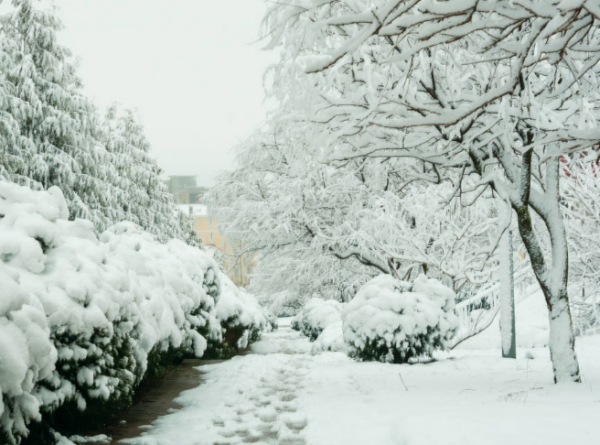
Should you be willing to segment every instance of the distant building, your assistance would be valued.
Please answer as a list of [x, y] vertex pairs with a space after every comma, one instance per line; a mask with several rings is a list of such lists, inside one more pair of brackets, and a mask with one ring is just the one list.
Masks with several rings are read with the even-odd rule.
[[176, 204], [194, 204], [199, 203], [201, 197], [207, 190], [207, 188], [198, 186], [196, 181], [198, 177], [194, 176], [170, 176], [166, 183], [169, 192], [174, 196], [174, 200]]
[[195, 229], [198, 237], [202, 239], [204, 245], [210, 250], [212, 249], [215, 256], [222, 258], [223, 266], [230, 279], [238, 286], [248, 286], [250, 276], [254, 271], [256, 264], [254, 256], [243, 252], [243, 244], [240, 240], [226, 239], [221, 235], [218, 228], [217, 219], [208, 214], [207, 206], [200, 204], [179, 204], [178, 207], [182, 213], [188, 215], [194, 219]]

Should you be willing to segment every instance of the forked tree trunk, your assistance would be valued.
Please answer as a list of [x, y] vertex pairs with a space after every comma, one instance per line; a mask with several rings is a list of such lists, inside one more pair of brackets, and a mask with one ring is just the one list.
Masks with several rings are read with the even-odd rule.
[[[555, 382], [581, 382], [577, 357], [575, 351], [575, 339], [573, 331], [572, 320], [567, 291], [568, 275], [568, 251], [566, 235], [564, 224], [560, 210], [558, 184], [559, 180], [558, 159], [548, 161], [546, 168], [546, 189], [544, 193], [536, 196], [528, 196], [523, 201], [524, 205], [514, 207], [516, 211], [520, 235], [530, 256], [532, 268], [543, 292], [549, 312], [549, 347], [553, 368]], [[549, 233], [551, 242], [551, 264], [547, 264], [533, 229], [529, 206], [542, 218]]]
[[579, 367], [575, 351], [575, 340], [573, 332], [570, 308], [568, 298], [566, 277], [568, 265], [567, 258], [563, 258], [564, 262], [557, 258], [557, 253], [553, 247], [554, 260], [561, 262], [564, 266], [562, 271], [553, 264], [552, 269], [547, 269], [544, 262], [540, 262], [538, 257], [542, 254], [537, 245], [531, 246], [531, 237], [535, 237], [531, 226], [528, 211], [527, 218], [530, 224], [523, 224], [523, 217], [519, 215], [519, 228], [521, 236], [530, 255], [532, 268], [543, 292], [549, 312], [549, 346], [554, 374], [554, 379], [556, 383], [565, 381], [580, 382]]

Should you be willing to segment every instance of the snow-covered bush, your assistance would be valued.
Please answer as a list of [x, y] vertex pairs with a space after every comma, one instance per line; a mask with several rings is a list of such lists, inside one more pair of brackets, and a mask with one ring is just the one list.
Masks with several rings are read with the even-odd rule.
[[149, 351], [147, 345], [137, 346], [138, 359], [144, 370], [147, 366], [145, 354], [154, 349], [165, 352], [170, 346], [192, 352], [197, 356], [201, 356], [206, 347], [206, 336], [219, 336], [218, 325], [214, 316], [214, 297], [218, 295], [220, 286], [217, 276], [217, 265], [199, 249], [191, 248], [180, 240], [172, 240], [165, 244], [157, 243], [153, 236], [131, 223], [119, 223], [102, 234], [100, 239], [109, 249], [109, 257], [119, 261], [128, 270], [129, 288], [142, 312], [139, 324], [139, 332], [135, 338], [154, 340]]
[[[237, 290], [231, 282], [226, 292], [221, 292], [223, 276], [215, 262], [199, 249], [174, 239], [162, 245], [151, 235], [132, 223], [119, 223], [97, 237], [91, 222], [84, 220], [68, 221], [67, 204], [58, 187], [40, 193], [14, 184], [0, 181], [0, 394], [0, 443], [15, 443], [27, 434], [27, 423], [45, 418], [46, 423], [60, 423], [61, 409], [67, 418], [77, 409], [113, 410], [129, 405], [134, 389], [143, 377], [168, 358], [185, 355], [202, 356], [209, 340], [220, 343], [222, 321], [245, 326], [249, 337], [256, 336], [266, 323], [254, 298]], [[226, 304], [234, 293], [244, 310], [233, 304]], [[222, 300], [220, 311], [215, 308], [215, 299]]]
[[267, 327], [267, 315], [254, 296], [243, 289], [237, 287], [227, 276], [223, 275], [221, 279], [222, 287], [217, 299], [215, 315], [221, 327], [222, 341], [209, 341], [208, 357], [225, 358], [234, 355], [238, 350], [246, 348], [249, 344], [258, 340], [261, 334]]
[[398, 280], [389, 275], [379, 275], [364, 285], [343, 312], [343, 333], [349, 356], [366, 361], [374, 360], [386, 362], [403, 363], [418, 357], [430, 357], [435, 349], [445, 349], [447, 343], [454, 335], [458, 326], [458, 319], [454, 310], [455, 293], [435, 279], [429, 279], [422, 274], [412, 283]]
[[263, 307], [267, 308], [269, 312], [274, 314], [279, 317], [286, 317], [295, 316], [300, 311], [304, 301], [302, 297], [296, 293], [289, 290], [284, 290], [273, 293], [265, 292], [263, 284], [264, 276], [256, 276], [256, 280], [253, 280], [249, 287], [249, 291], [258, 295], [259, 302]]
[[321, 333], [313, 344], [311, 350], [311, 355], [317, 355], [325, 351], [338, 352], [347, 352], [347, 348], [343, 336], [343, 325], [341, 321], [328, 325]]
[[341, 315], [342, 305], [338, 301], [332, 300], [324, 300], [320, 298], [312, 298], [307, 303], [299, 314], [294, 317], [291, 323], [292, 329], [300, 331], [314, 342], [324, 329], [331, 324], [341, 321]]
[[272, 313], [273, 312], [267, 311], [266, 310], [267, 326], [267, 331], [269, 332], [273, 331], [278, 330], [278, 323], [277, 316]]
[[0, 267], [0, 394], [0, 443], [10, 443], [16, 435], [24, 435], [27, 431], [26, 425], [30, 420], [41, 420], [39, 409], [41, 402], [33, 393], [36, 382], [51, 377], [57, 357], [57, 352], [50, 339], [50, 332], [42, 305], [39, 299], [23, 290], [19, 283], [19, 276]]

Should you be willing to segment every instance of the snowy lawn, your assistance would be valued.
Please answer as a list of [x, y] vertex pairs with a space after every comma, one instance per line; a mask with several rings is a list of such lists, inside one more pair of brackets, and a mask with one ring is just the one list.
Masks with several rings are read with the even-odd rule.
[[554, 385], [547, 350], [536, 352], [536, 360], [519, 359], [513, 360], [499, 358], [500, 351], [457, 351], [446, 360], [426, 365], [391, 365], [376, 363], [354, 363], [340, 353], [323, 354], [314, 358], [305, 383], [307, 388], [299, 401], [308, 418], [308, 425], [305, 431], [309, 444], [415, 444], [431, 445], [436, 444], [512, 444], [598, 444], [598, 437], [595, 428], [600, 412], [600, 337], [581, 339], [578, 348], [585, 384]]

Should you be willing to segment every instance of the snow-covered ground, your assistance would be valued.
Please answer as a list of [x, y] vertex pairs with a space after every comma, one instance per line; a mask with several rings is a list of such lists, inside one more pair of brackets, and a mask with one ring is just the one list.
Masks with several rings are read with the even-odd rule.
[[[128, 442], [139, 445], [196, 445], [248, 443], [292, 445], [435, 445], [456, 444], [465, 445], [598, 444], [597, 422], [600, 417], [600, 336], [579, 338], [577, 346], [584, 384], [554, 385], [547, 348], [519, 348], [517, 360], [500, 358], [498, 327], [493, 325], [489, 330], [430, 364], [404, 365], [355, 362], [339, 352], [326, 352], [316, 356], [310, 355], [311, 344], [304, 337], [285, 326], [269, 334], [253, 346], [253, 353], [221, 364], [203, 367], [204, 381], [200, 386], [181, 395], [182, 409], [160, 419], [140, 437]], [[529, 299], [517, 305], [517, 317], [521, 316], [521, 339], [545, 330], [542, 321], [545, 316], [536, 300]]]
[[220, 445], [246, 442], [300, 445], [305, 443], [303, 430], [306, 425], [306, 415], [299, 400], [306, 389], [306, 381], [311, 368], [310, 343], [300, 334], [287, 327], [265, 335], [264, 340], [252, 346], [253, 354], [235, 357], [227, 362], [215, 365], [202, 366], [203, 381], [199, 387], [182, 393], [178, 400], [184, 406], [181, 410], [157, 420], [152, 428], [138, 438], [126, 441], [138, 445]]

